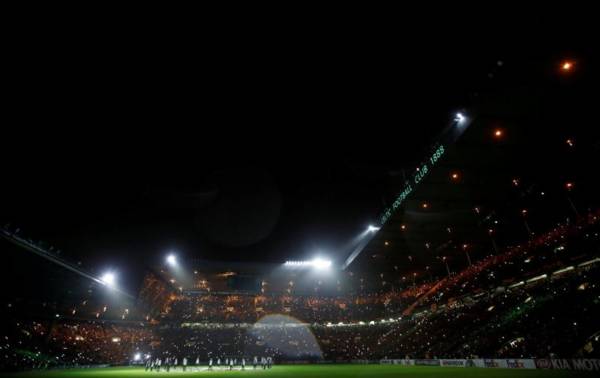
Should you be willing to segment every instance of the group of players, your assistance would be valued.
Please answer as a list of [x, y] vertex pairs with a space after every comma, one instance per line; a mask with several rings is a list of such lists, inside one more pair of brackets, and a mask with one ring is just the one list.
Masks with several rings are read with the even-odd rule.
[[[145, 363], [145, 371], [153, 371], [160, 372], [161, 370], [168, 372], [172, 370], [176, 370], [177, 367], [181, 367], [182, 371], [187, 371], [188, 367], [193, 371], [198, 371], [202, 369], [202, 366], [199, 358], [196, 359], [195, 364], [191, 363], [186, 357], [182, 358], [180, 365], [178, 359], [174, 357], [167, 357], [163, 359], [159, 358], [148, 358]], [[208, 362], [208, 366], [207, 370], [212, 370], [216, 368], [220, 370], [227, 369], [232, 370], [240, 368], [244, 371], [246, 368], [246, 359], [242, 357], [239, 361], [237, 358], [226, 358], [222, 360], [218, 357], [215, 361], [211, 357]], [[273, 362], [272, 357], [262, 357], [259, 359], [255, 355], [251, 363], [255, 371], [259, 365], [264, 370], [272, 368]]]

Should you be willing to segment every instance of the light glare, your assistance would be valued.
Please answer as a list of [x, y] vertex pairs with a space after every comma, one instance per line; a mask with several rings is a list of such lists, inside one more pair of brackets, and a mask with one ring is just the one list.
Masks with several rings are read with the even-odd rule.
[[372, 226], [374, 225], [369, 225], [367, 231], [373, 233], [377, 232], [380, 228], [381, 227]]
[[176, 266], [177, 264], [177, 259], [175, 255], [173, 254], [169, 254], [166, 259], [167, 263], [172, 266]]
[[330, 260], [325, 260], [318, 258], [317, 258], [312, 261], [312, 264], [315, 268], [320, 269], [326, 269], [330, 267], [332, 263], [331, 262]]
[[284, 265], [288, 267], [296, 267], [300, 268], [307, 267], [313, 267], [317, 269], [326, 269], [331, 267], [332, 263], [330, 260], [326, 260], [319, 258], [315, 258], [314, 260], [308, 261], [286, 261]]
[[108, 272], [101, 277], [101, 279], [102, 283], [110, 287], [114, 286], [115, 282], [115, 277], [114, 273]]

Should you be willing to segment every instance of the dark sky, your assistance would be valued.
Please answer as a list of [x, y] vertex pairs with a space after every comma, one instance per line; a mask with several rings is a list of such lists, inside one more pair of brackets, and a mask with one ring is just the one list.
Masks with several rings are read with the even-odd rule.
[[179, 29], [165, 35], [128, 30], [84, 30], [61, 27], [59, 32], [25, 34], [11, 46], [5, 120], [0, 144], [2, 173], [0, 221], [19, 225], [27, 236], [56, 245], [67, 256], [93, 266], [151, 264], [172, 249], [185, 256], [232, 261], [282, 261], [292, 258], [308, 258], [321, 249], [336, 258], [345, 257], [344, 244], [376, 218], [389, 194], [392, 174], [413, 167], [458, 109], [469, 107], [476, 92], [492, 84], [500, 61], [509, 62], [505, 70], [517, 72], [517, 65], [591, 50], [580, 38], [579, 19], [563, 18], [565, 28], [556, 27], [557, 19], [526, 15], [510, 19], [498, 15], [464, 19], [429, 19], [425, 22], [379, 25], [372, 29], [336, 27], [333, 23], [322, 29], [280, 27], [253, 32], [216, 30], [186, 39]]

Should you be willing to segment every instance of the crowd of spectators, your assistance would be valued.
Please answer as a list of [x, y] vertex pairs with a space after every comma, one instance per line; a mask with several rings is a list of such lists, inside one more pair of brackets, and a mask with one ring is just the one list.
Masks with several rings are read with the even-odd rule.
[[275, 360], [332, 361], [367, 360], [410, 357], [421, 358], [509, 357], [514, 358], [543, 357], [599, 356], [597, 321], [600, 316], [600, 264], [596, 262], [557, 274], [548, 273], [546, 278], [510, 288], [497, 287], [493, 290], [466, 295], [455, 301], [426, 310], [422, 309], [408, 316], [368, 323], [306, 324], [288, 316], [280, 315], [265, 318], [255, 323], [187, 323], [168, 321], [156, 324], [121, 321], [84, 321], [61, 320], [38, 322], [17, 322], [8, 327], [0, 346], [3, 357], [2, 368], [105, 364], [121, 364], [130, 362], [135, 354], [179, 357], [206, 362], [210, 358], [251, 358], [255, 356], [272, 356]]
[[388, 354], [395, 357], [404, 354], [421, 358], [427, 357], [431, 358], [501, 357], [521, 358], [546, 357], [599, 356], [599, 350], [587, 347], [598, 327], [597, 320], [600, 316], [600, 268], [597, 264], [509, 289], [499, 288], [479, 294], [466, 296], [449, 305], [409, 317], [407, 321], [394, 325], [392, 330], [378, 341], [380, 345], [385, 345], [378, 355]]
[[155, 322], [139, 316], [129, 319], [125, 316], [105, 318], [98, 315], [105, 309], [97, 309], [94, 317], [83, 311], [64, 316], [38, 317], [36, 312], [27, 316], [7, 304], [0, 342], [1, 370], [64, 365], [122, 364], [130, 362], [134, 355], [169, 356], [207, 362], [209, 358], [247, 358], [269, 356], [278, 361], [300, 360], [311, 361], [323, 360], [338, 361], [398, 358], [535, 357], [598, 357], [600, 306], [599, 214], [594, 213], [574, 224], [565, 224], [520, 246], [512, 247], [480, 261], [457, 274], [438, 281], [414, 285], [406, 290], [358, 296], [337, 296], [225, 293], [204, 293], [195, 295], [173, 292], [166, 301], [157, 299], [157, 303], [165, 303]]
[[167, 321], [180, 320], [191, 322], [255, 322], [266, 315], [271, 314], [286, 314], [307, 323], [324, 323], [334, 321], [350, 322], [373, 318], [380, 318], [399, 313], [404, 308], [415, 300], [416, 296], [402, 292], [391, 292], [384, 294], [369, 294], [354, 298], [341, 296], [331, 297], [292, 295], [254, 295], [209, 293], [191, 296], [187, 295], [179, 295], [165, 307], [162, 319]]
[[151, 329], [146, 326], [129, 322], [79, 321], [66, 320], [40, 321], [21, 321], [7, 320], [2, 326], [3, 330], [2, 341], [0, 345], [0, 370], [13, 370], [23, 367], [40, 368], [58, 366], [79, 366], [105, 364], [125, 364], [131, 360], [131, 352], [151, 344], [153, 335]]

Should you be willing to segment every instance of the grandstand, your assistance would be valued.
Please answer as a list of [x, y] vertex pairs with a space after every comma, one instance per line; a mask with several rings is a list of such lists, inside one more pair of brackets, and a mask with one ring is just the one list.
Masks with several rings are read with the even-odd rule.
[[[348, 295], [342, 292], [332, 296], [309, 293], [288, 293], [285, 286], [271, 293], [201, 290], [180, 291], [164, 282], [156, 285], [162, 279], [150, 271], [145, 279], [138, 303], [107, 309], [93, 295], [78, 303], [68, 303], [67, 297], [53, 303], [35, 304], [19, 302], [3, 303], [8, 323], [5, 335], [13, 344], [11, 357], [2, 368], [51, 366], [122, 365], [136, 364], [135, 355], [178, 355], [200, 360], [204, 370], [210, 359], [219, 356], [272, 356], [278, 364], [335, 362], [412, 361], [416, 358], [438, 361], [440, 357], [454, 361], [487, 357], [522, 360], [533, 357], [562, 358], [573, 356], [590, 359], [598, 355], [598, 334], [593, 332], [597, 325], [600, 258], [593, 254], [581, 253], [599, 247], [600, 213], [591, 213], [576, 224], [538, 236], [544, 242], [530, 241], [526, 248], [509, 248], [462, 271], [434, 282], [419, 283], [401, 290]], [[223, 276], [215, 273], [213, 284], [218, 287]], [[167, 299], [159, 302], [146, 301], [146, 297]], [[148, 314], [141, 310], [155, 306]], [[18, 345], [27, 346], [29, 353], [21, 349]], [[132, 306], [128, 313], [123, 306]], [[198, 282], [208, 281], [203, 276]]]
[[[518, 53], [470, 62], [475, 54], [445, 68], [440, 77], [461, 73], [466, 83], [427, 105], [440, 108], [428, 114], [406, 116], [412, 128], [397, 145], [375, 131], [360, 146], [360, 157], [379, 154], [377, 159], [348, 163], [351, 157], [271, 163], [280, 156], [271, 156], [266, 168], [238, 162], [232, 170], [203, 159], [167, 160], [177, 174], [161, 176], [153, 164], [148, 178], [131, 168], [107, 174], [107, 183], [71, 174], [65, 183], [17, 177], [7, 168], [0, 223], [0, 252], [3, 256], [0, 298], [0, 375], [28, 377], [199, 376], [342, 377], [457, 376], [531, 377], [595, 376], [600, 368], [600, 182], [597, 173], [600, 136], [590, 125], [594, 118], [597, 59], [587, 48], [568, 53], [549, 48], [522, 59]], [[437, 126], [414, 127], [414, 118]], [[46, 184], [49, 194], [33, 192]], [[427, 69], [416, 68], [420, 75], [427, 78]], [[383, 147], [366, 147], [380, 140]], [[163, 184], [167, 176], [178, 183]]]

